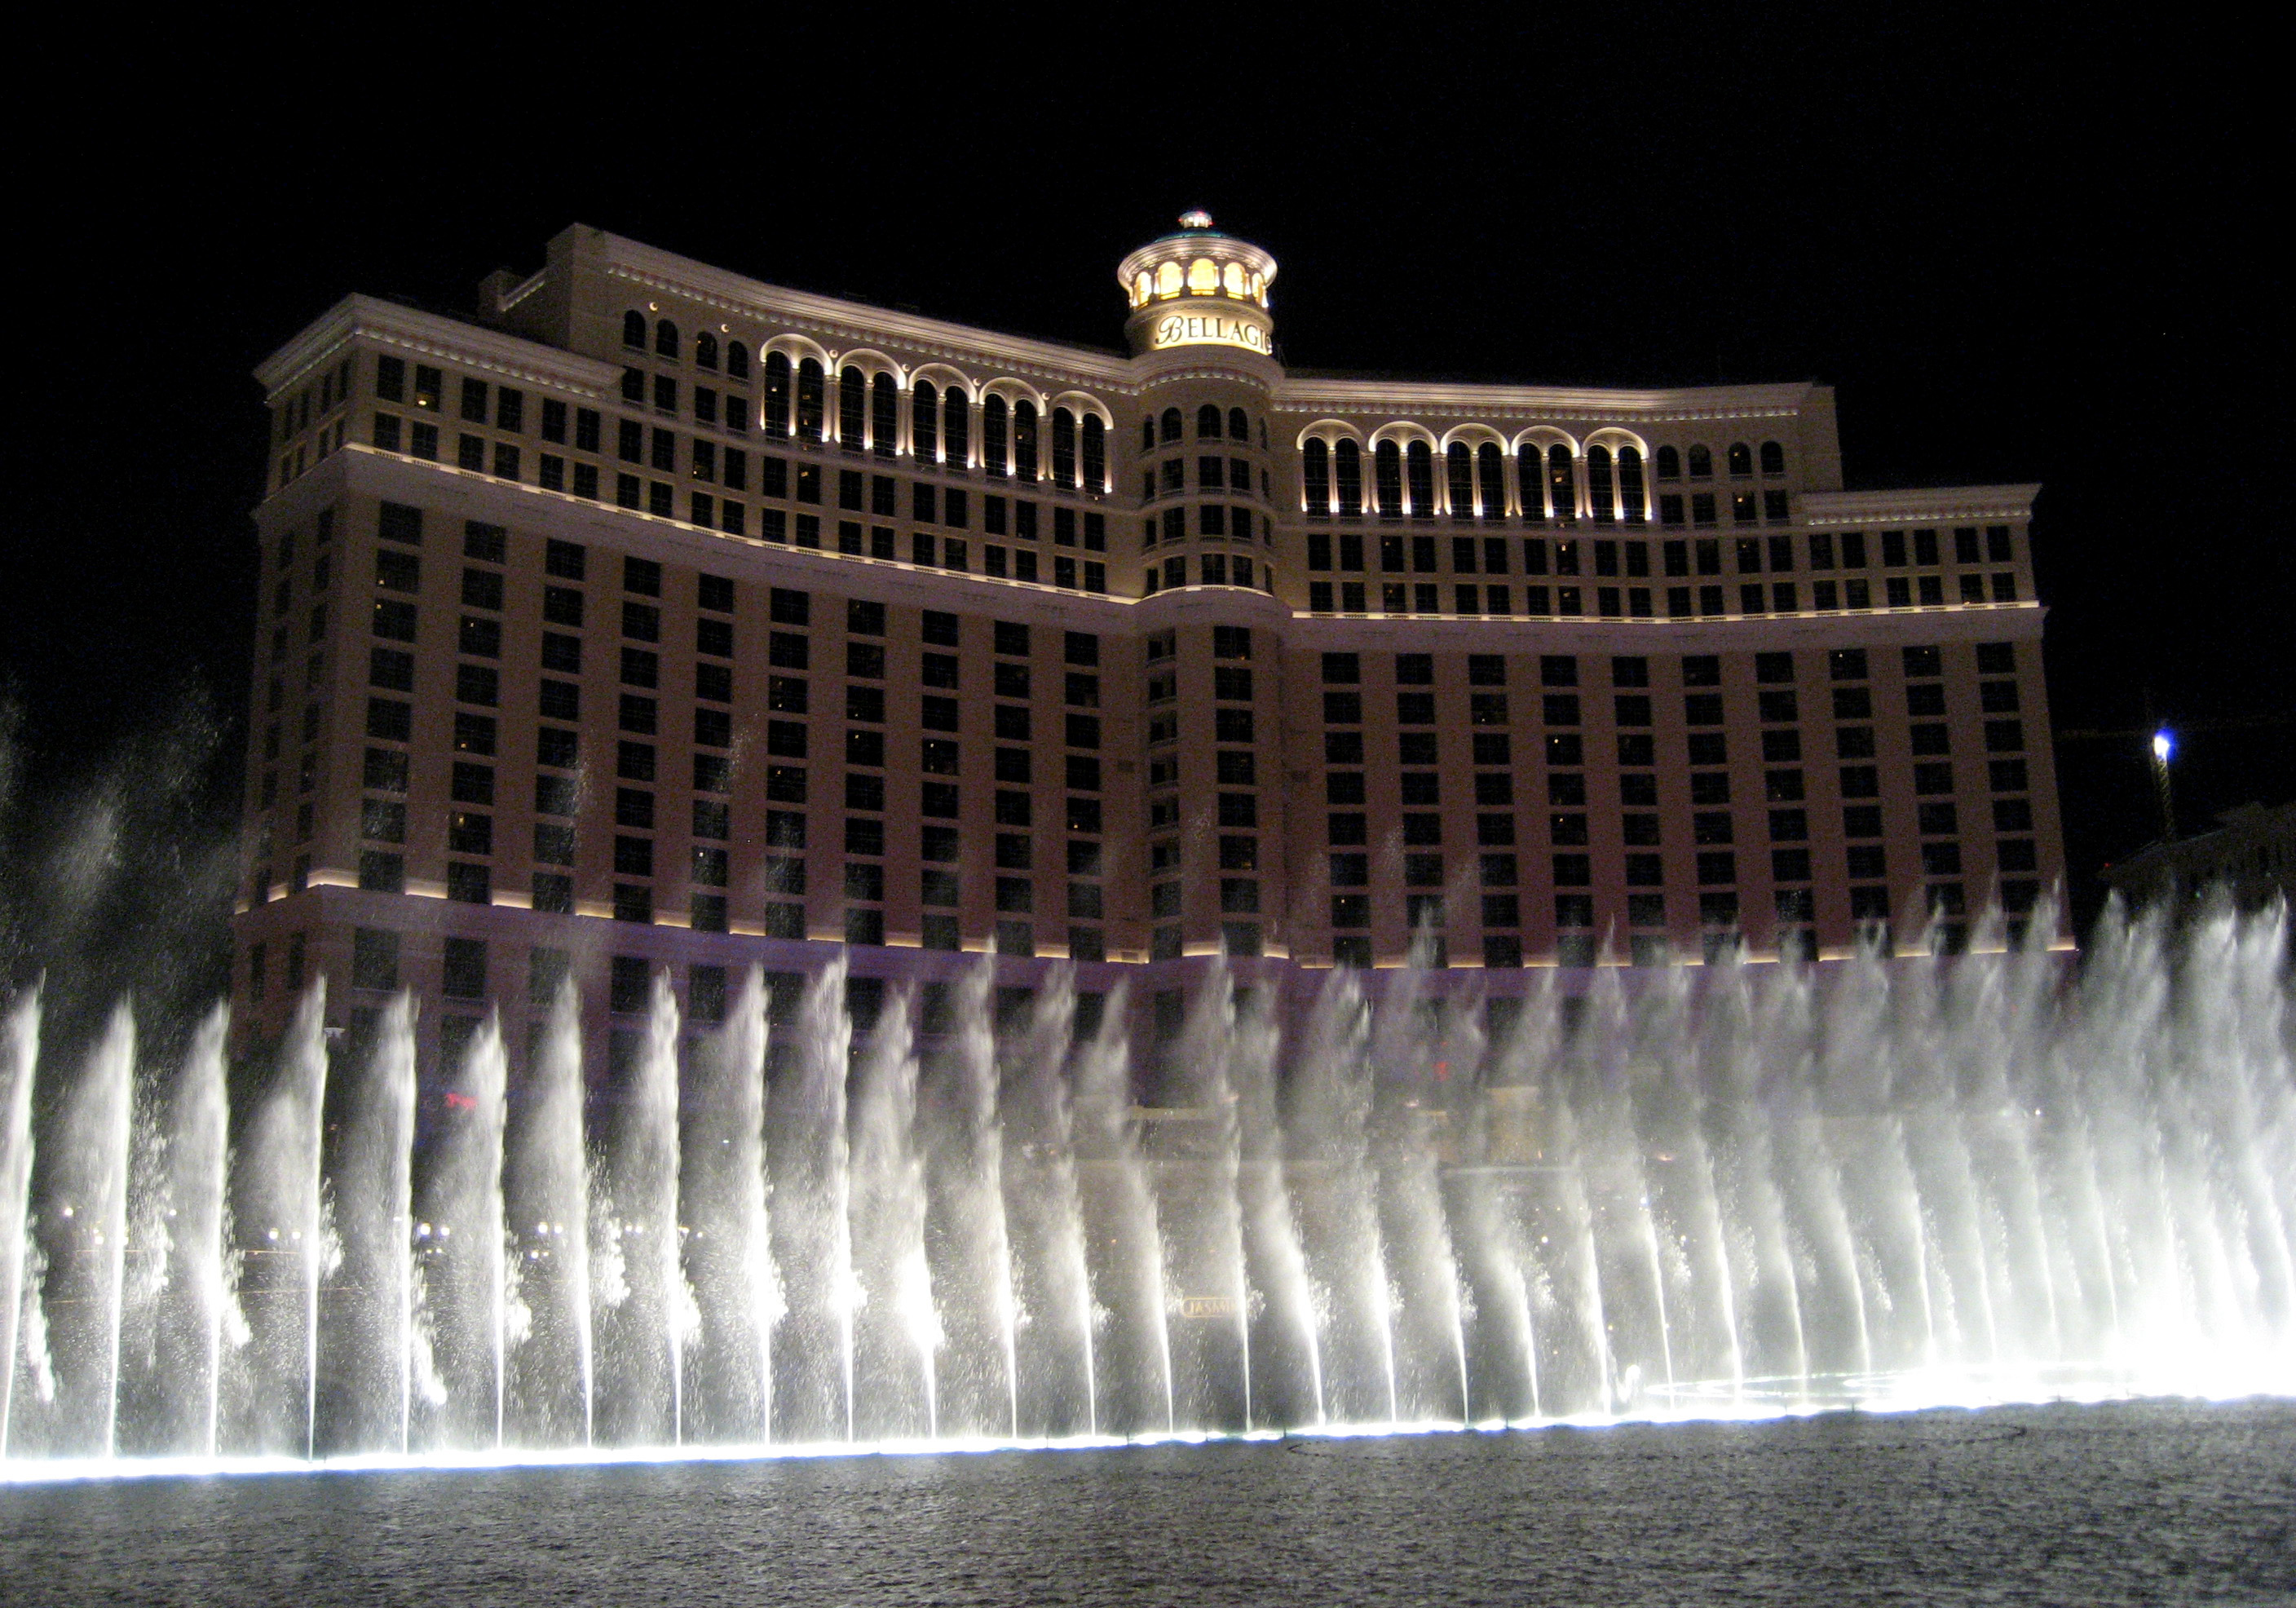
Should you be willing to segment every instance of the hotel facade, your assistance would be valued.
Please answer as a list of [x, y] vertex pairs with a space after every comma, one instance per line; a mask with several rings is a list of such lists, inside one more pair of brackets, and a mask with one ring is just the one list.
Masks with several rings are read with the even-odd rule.
[[1954, 943], [1988, 899], [2022, 918], [2062, 866], [2028, 529], [2033, 485], [1845, 491], [1831, 390], [1808, 383], [1636, 390], [1327, 377], [1278, 358], [1270, 255], [1193, 215], [1119, 265], [1128, 350], [1061, 346], [781, 288], [580, 226], [559, 234], [532, 276], [493, 275], [467, 320], [352, 295], [261, 365], [271, 412], [234, 989], [242, 1043], [276, 1034], [303, 985], [324, 973], [337, 1023], [407, 988], [423, 1002], [429, 1054], [450, 1048], [495, 1002], [513, 1045], [570, 976], [583, 989], [587, 1030], [620, 1046], [666, 969], [689, 1021], [710, 1021], [751, 964], [789, 988], [844, 955], [861, 1024], [889, 987], [923, 985], [928, 1030], [949, 980], [994, 954], [999, 987], [1022, 991], [1066, 960], [1089, 1008], [1128, 977], [1135, 1004], [1169, 998], [1213, 955], [1298, 997], [1337, 966], [1432, 965], [1434, 984], [1504, 998], [1542, 966], [1579, 987], [1596, 966], [1841, 958], [1860, 941]]

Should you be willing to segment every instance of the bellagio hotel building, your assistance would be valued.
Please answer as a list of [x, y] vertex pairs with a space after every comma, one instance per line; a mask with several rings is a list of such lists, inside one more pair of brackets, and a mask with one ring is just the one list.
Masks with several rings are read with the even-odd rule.
[[2024, 485], [1844, 491], [1832, 391], [1811, 382], [1643, 391], [1328, 376], [1277, 357], [1271, 255], [1193, 213], [1119, 265], [1127, 349], [1060, 345], [784, 289], [580, 226], [555, 237], [539, 272], [488, 278], [468, 319], [351, 295], [261, 365], [271, 411], [235, 983], [242, 1032], [275, 1034], [302, 984], [324, 972], [338, 1022], [412, 989], [438, 1051], [498, 1003], [512, 1039], [571, 974], [599, 1037], [622, 1046], [664, 969], [691, 1021], [709, 1021], [753, 964], [779, 989], [847, 955], [857, 1020], [904, 980], [922, 986], [928, 1030], [955, 978], [989, 953], [1008, 991], [1071, 961], [1087, 1010], [1127, 976], [1134, 1000], [1170, 999], [1210, 955], [1297, 997], [1334, 967], [1433, 966], [1436, 984], [1505, 998], [1538, 967], [1693, 965], [1961, 942], [1988, 900], [2021, 918], [2062, 866]]

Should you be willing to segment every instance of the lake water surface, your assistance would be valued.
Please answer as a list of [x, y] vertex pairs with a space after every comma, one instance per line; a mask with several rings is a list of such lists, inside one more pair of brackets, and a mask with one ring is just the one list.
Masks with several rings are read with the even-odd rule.
[[2156, 1401], [1769, 1421], [1027, 1452], [837, 1457], [472, 1472], [342, 1473], [0, 1485], [0, 1601], [11, 1604], [1107, 1604], [2296, 1602], [2296, 1401], [2213, 1405]]

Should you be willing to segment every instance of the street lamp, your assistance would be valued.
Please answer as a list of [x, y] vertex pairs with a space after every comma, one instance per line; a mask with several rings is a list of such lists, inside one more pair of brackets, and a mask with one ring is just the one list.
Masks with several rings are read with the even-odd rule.
[[2174, 734], [2165, 727], [2156, 731], [2152, 737], [2152, 769], [2162, 819], [2164, 841], [2173, 841], [2177, 835], [2169, 769], [2176, 745]]

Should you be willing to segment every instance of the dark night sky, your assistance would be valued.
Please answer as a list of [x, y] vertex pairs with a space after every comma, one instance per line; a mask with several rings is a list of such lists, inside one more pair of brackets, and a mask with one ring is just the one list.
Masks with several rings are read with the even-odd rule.
[[[42, 147], [15, 198], [20, 237], [43, 243], [39, 299], [20, 300], [16, 462], [0, 609], [0, 672], [19, 706], [30, 796], [61, 796], [206, 690], [227, 724], [215, 792], [235, 789], [263, 423], [250, 367], [342, 293], [359, 289], [461, 312], [488, 269], [535, 267], [546, 237], [576, 218], [758, 277], [999, 328], [1117, 346], [1123, 311], [1112, 265], [1192, 204], [1275, 252], [1284, 355], [1304, 366], [1617, 385], [1818, 379], [1837, 386], [1850, 486], [2044, 481], [2035, 532], [2056, 724], [2070, 730], [2136, 727], [2146, 706], [2192, 725], [2287, 716], [2296, 677], [2286, 477], [2284, 288], [2258, 235], [2282, 190], [2260, 76], [2162, 32], [1865, 6], [1850, 22], [1640, 7], [1571, 29], [1514, 21], [1335, 29], [1322, 41], [1180, 22], [1033, 61], [989, 32], [928, 38], [888, 17], [842, 36], [747, 12], [720, 51], [594, 37], [578, 62], [529, 45], [436, 89], [401, 74], [238, 72], [87, 88], [109, 144]], [[2076, 887], [2152, 829], [2148, 778], [2136, 739], [2059, 748]], [[2256, 723], [2191, 733], [2178, 782], [2187, 822], [2246, 800], [2296, 797], [2296, 729]]]

